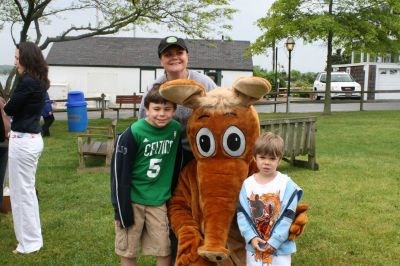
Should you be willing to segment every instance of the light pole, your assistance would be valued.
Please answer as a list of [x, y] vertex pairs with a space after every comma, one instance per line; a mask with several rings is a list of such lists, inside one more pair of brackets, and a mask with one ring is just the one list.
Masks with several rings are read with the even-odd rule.
[[289, 111], [289, 107], [290, 99], [289, 100], [290, 95], [290, 91], [291, 73], [291, 53], [294, 48], [295, 44], [294, 39], [291, 37], [289, 37], [286, 42], [286, 47], [289, 53], [289, 57], [288, 72], [288, 81], [287, 96], [286, 109], [286, 113], [290, 112]]
[[275, 50], [275, 61], [274, 63], [275, 67], [274, 71], [275, 69], [275, 86], [276, 92], [277, 94], [279, 89], [278, 80], [278, 47], [276, 47]]

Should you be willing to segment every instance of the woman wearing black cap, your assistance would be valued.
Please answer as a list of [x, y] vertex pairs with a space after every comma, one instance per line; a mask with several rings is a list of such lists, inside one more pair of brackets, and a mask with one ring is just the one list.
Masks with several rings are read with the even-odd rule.
[[[187, 69], [189, 57], [188, 56], [189, 52], [184, 39], [173, 36], [168, 36], [161, 40], [158, 47], [158, 55], [160, 59], [160, 62], [165, 71], [163, 75], [156, 79], [153, 83], [148, 86], [146, 91], [143, 96], [139, 112], [139, 118], [145, 117], [144, 100], [148, 90], [152, 88], [154, 84], [160, 84], [169, 81], [179, 79], [185, 79], [194, 80], [204, 86], [207, 91], [211, 90], [217, 87], [217, 86], [211, 78], [198, 72]], [[178, 121], [182, 124], [182, 142], [183, 152], [182, 167], [183, 167], [194, 158], [191, 149], [186, 133], [186, 127], [188, 119], [192, 112], [191, 109], [178, 105], [174, 119]], [[171, 230], [170, 239], [171, 237], [171, 265], [174, 265], [177, 249], [177, 239]], [[172, 188], [173, 190], [177, 184], [172, 184]]]
[[[187, 79], [194, 80], [201, 84], [209, 91], [217, 87], [215, 83], [207, 76], [196, 71], [188, 70], [189, 51], [183, 39], [173, 36], [168, 36], [160, 41], [158, 48], [158, 55], [160, 59], [160, 62], [165, 71], [163, 75], [156, 79], [153, 83], [148, 86], [146, 91], [143, 96], [139, 112], [139, 118], [143, 118], [145, 115], [144, 104], [143, 100], [145, 97], [149, 88], [152, 88], [154, 84], [160, 84], [170, 80], [183, 79]], [[189, 117], [192, 111], [191, 109], [178, 105], [175, 117], [173, 117], [183, 125], [182, 144], [184, 151], [183, 166], [193, 158], [192, 152], [186, 135], [186, 125]]]

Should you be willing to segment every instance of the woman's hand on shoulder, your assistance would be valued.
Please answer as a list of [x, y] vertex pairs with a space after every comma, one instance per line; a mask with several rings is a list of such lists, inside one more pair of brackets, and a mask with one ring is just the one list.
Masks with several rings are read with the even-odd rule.
[[6, 103], [7, 102], [3, 99], [5, 98], [0, 97], [0, 108], [3, 109]]

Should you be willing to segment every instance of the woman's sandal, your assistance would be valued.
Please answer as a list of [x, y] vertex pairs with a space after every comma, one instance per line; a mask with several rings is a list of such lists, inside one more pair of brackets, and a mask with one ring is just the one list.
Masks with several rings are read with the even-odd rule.
[[39, 252], [39, 250], [28, 253], [22, 253], [18, 251], [16, 249], [11, 252], [15, 255], [24, 255], [35, 254]]

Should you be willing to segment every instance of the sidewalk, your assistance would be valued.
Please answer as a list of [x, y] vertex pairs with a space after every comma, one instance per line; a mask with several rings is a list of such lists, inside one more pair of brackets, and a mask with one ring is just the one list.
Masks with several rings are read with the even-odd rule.
[[[314, 113], [323, 112], [324, 104], [322, 103], [291, 103], [289, 108], [290, 112], [302, 112], [306, 113], [309, 112]], [[395, 101], [393, 102], [384, 102], [368, 103], [364, 103], [364, 110], [400, 110], [400, 101]], [[331, 105], [332, 112], [345, 111], [360, 111], [360, 103], [336, 103]], [[274, 113], [274, 104], [272, 104], [267, 100], [263, 100], [254, 105], [258, 113]], [[120, 110], [120, 118], [126, 118], [133, 117], [133, 113], [132, 110]], [[56, 120], [67, 120], [67, 112], [55, 112], [54, 115]], [[117, 115], [117, 112], [112, 110], [105, 110], [105, 118], [116, 119]], [[286, 113], [286, 102], [280, 103], [282, 104], [277, 104], [276, 109], [277, 113]], [[88, 119], [96, 119], [100, 118], [100, 111], [92, 111], [88, 113]], [[283, 98], [282, 101], [287, 99]]]

